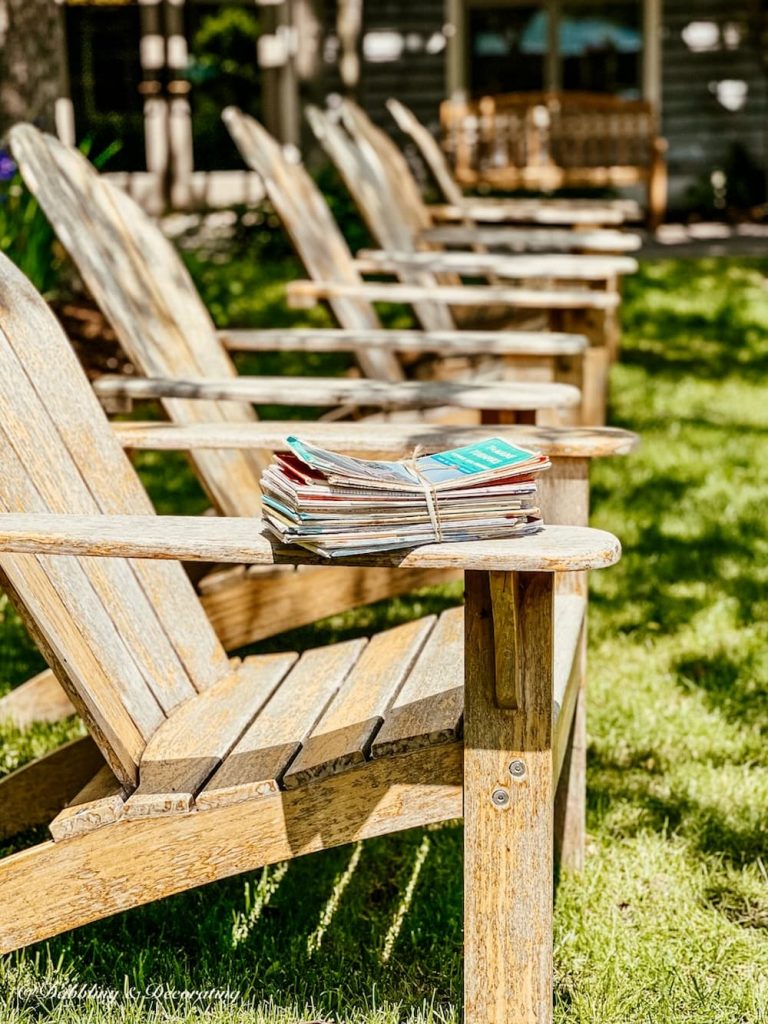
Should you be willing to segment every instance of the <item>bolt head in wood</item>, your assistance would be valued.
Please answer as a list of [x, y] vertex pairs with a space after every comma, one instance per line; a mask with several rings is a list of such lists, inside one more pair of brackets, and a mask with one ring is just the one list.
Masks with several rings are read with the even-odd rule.
[[510, 763], [509, 768], [510, 775], [517, 780], [522, 779], [526, 774], [526, 766], [524, 761], [520, 759], [515, 759]]
[[492, 792], [491, 799], [493, 803], [497, 808], [504, 809], [510, 804], [510, 795], [508, 790], [500, 787], [498, 787]]

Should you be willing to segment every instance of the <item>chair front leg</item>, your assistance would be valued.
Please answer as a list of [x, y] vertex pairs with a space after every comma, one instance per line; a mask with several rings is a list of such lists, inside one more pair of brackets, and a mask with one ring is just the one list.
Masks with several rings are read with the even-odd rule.
[[554, 575], [546, 573], [492, 573], [466, 572], [466, 642], [464, 754], [465, 886], [465, 1022], [469, 1024], [548, 1024], [552, 1021], [553, 815], [553, 759], [552, 752]]

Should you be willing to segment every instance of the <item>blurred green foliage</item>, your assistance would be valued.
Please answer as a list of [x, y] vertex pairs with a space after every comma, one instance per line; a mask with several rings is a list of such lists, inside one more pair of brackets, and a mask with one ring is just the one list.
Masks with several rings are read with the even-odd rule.
[[55, 241], [55, 236], [47, 220], [34, 199], [23, 184], [19, 175], [15, 173], [12, 177], [0, 181], [0, 250], [6, 253], [44, 295], [50, 296], [56, 289], [64, 254]]
[[196, 169], [207, 170], [241, 166], [241, 162], [221, 118], [221, 111], [231, 104], [256, 117], [261, 117], [262, 74], [257, 61], [257, 42], [262, 29], [259, 19], [251, 10], [241, 6], [222, 6], [213, 10], [193, 7], [188, 13], [191, 24], [191, 44], [186, 76], [192, 85], [193, 126]]
[[[43, 295], [49, 298], [57, 294], [62, 285], [62, 275], [67, 265], [67, 258], [42, 210], [25, 185], [10, 154], [5, 150], [0, 150], [0, 248], [23, 272]], [[96, 167], [102, 169], [120, 148], [120, 143], [116, 141], [92, 158]], [[80, 146], [81, 151], [89, 157], [93, 142], [86, 138]]]

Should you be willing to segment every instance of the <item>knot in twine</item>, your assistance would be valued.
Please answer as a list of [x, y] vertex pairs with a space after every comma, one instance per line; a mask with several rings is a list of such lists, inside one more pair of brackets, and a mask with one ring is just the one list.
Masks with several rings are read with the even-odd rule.
[[443, 534], [436, 488], [426, 477], [418, 467], [417, 460], [422, 450], [420, 446], [416, 446], [410, 458], [402, 461], [405, 468], [422, 488], [435, 540], [438, 544], [443, 541]]

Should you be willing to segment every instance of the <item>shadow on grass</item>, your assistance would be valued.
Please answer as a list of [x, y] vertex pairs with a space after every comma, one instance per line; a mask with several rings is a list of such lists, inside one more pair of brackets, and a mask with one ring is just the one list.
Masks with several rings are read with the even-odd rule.
[[[764, 587], [749, 573], [754, 555], [754, 546], [749, 532], [741, 521], [711, 525], [692, 537], [674, 537], [657, 522], [645, 521], [652, 514], [638, 503], [636, 507], [639, 520], [645, 522], [638, 542], [626, 547], [620, 564], [625, 586], [614, 588], [610, 597], [598, 592], [594, 597], [595, 605], [620, 624], [623, 632], [659, 631], [660, 626], [667, 635], [687, 629], [695, 615], [711, 605], [715, 593], [735, 600], [738, 620], [745, 625], [752, 622], [756, 603], [765, 599]], [[723, 564], [738, 562], [745, 566], [742, 572], [723, 574]], [[631, 621], [627, 621], [626, 614], [631, 614]]]
[[680, 659], [674, 666], [679, 685], [684, 689], [702, 695], [707, 705], [728, 720], [737, 723], [746, 723], [768, 735], [768, 687], [762, 675], [762, 668], [753, 652], [746, 652], [738, 659], [723, 652], [714, 655]]
[[622, 322], [630, 342], [622, 353], [622, 363], [643, 369], [652, 379], [661, 374], [674, 381], [694, 375], [697, 380], [718, 381], [735, 373], [746, 383], [763, 383], [768, 372], [768, 295], [765, 288], [768, 264], [765, 260], [721, 260], [681, 261], [641, 267], [640, 273], [626, 281]]
[[[62, 956], [81, 982], [123, 991], [125, 980], [138, 991], [236, 988], [239, 1001], [273, 1001], [280, 1006], [313, 1004], [321, 1015], [349, 1014], [376, 1003], [400, 1003], [402, 1020], [426, 1001], [442, 1007], [460, 1005], [462, 932], [461, 827], [449, 826], [436, 831], [413, 831], [368, 841], [356, 861], [353, 847], [344, 847], [292, 861], [283, 875], [277, 868], [227, 880], [110, 918], [49, 942], [47, 951], [54, 963]], [[425, 841], [427, 850], [410, 905], [403, 905], [403, 894]], [[264, 906], [258, 898], [269, 888], [269, 876], [278, 880]], [[392, 942], [390, 958], [384, 961], [388, 940]], [[239, 939], [233, 942], [233, 928], [239, 926]]]
[[590, 827], [620, 838], [626, 838], [649, 832], [663, 834], [678, 833], [700, 854], [740, 867], [768, 859], [768, 832], [762, 819], [751, 821], [746, 815], [738, 826], [719, 808], [710, 802], [697, 800], [668, 788], [660, 758], [651, 750], [635, 753], [630, 762], [610, 760], [598, 751], [589, 750], [588, 823]]

